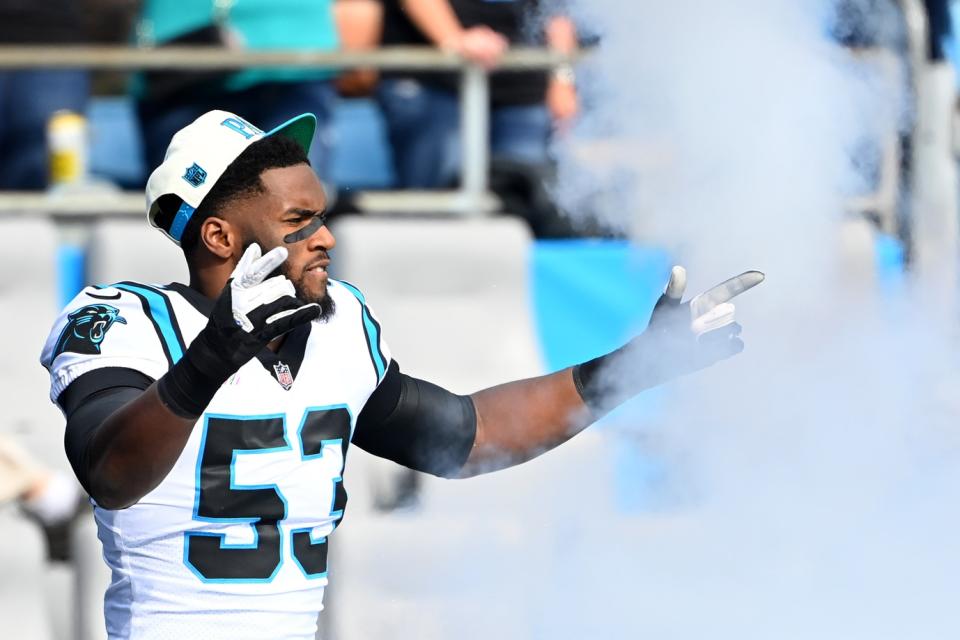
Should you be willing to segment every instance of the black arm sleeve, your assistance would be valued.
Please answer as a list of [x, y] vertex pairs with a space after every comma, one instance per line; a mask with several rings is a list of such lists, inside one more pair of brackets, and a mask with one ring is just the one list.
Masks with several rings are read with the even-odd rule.
[[88, 476], [89, 444], [97, 428], [115, 411], [138, 396], [154, 381], [136, 370], [120, 368], [103, 368], [82, 375], [65, 389], [57, 400], [67, 417], [64, 439], [65, 452], [77, 478], [89, 494]]
[[477, 420], [475, 407], [471, 398], [454, 394], [436, 385], [402, 374], [397, 363], [392, 361], [385, 378], [371, 396], [359, 415], [352, 442], [371, 454], [388, 459], [413, 469], [442, 477], [455, 477], [470, 455], [476, 435]]

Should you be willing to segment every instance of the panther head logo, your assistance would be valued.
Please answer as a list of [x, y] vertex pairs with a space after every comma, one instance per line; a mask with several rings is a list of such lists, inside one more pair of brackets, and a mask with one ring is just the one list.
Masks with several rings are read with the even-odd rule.
[[115, 322], [126, 324], [126, 320], [119, 314], [119, 310], [109, 305], [101, 304], [95, 304], [86, 306], [69, 314], [67, 324], [60, 336], [54, 354], [69, 352], [100, 355], [100, 346], [107, 332]]

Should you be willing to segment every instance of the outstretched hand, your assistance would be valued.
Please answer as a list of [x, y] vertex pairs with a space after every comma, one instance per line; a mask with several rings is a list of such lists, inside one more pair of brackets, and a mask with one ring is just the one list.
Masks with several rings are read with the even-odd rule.
[[707, 367], [742, 351], [741, 328], [735, 321], [735, 309], [731, 299], [764, 281], [765, 276], [759, 271], [747, 271], [696, 296], [687, 302], [682, 302], [686, 286], [686, 270], [676, 265], [664, 292], [656, 303], [647, 329], [618, 350], [574, 367], [573, 376], [578, 392], [596, 418], [641, 391]]
[[705, 291], [686, 302], [682, 302], [687, 280], [685, 268], [674, 265], [667, 287], [655, 306], [648, 328], [641, 337], [645, 340], [660, 342], [662, 366], [667, 370], [676, 369], [675, 375], [680, 375], [700, 369], [741, 352], [744, 346], [740, 336], [742, 328], [735, 320], [735, 307], [731, 300], [735, 297], [761, 283], [766, 278], [760, 271], [748, 271], [727, 280]]

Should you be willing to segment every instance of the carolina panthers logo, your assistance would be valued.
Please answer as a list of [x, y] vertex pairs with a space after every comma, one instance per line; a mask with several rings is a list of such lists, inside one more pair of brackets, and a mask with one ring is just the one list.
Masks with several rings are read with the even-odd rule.
[[126, 321], [115, 307], [103, 304], [96, 304], [86, 306], [69, 314], [67, 324], [60, 336], [55, 351], [56, 355], [66, 352], [97, 355], [101, 353], [100, 346], [107, 332], [116, 321], [126, 325]]

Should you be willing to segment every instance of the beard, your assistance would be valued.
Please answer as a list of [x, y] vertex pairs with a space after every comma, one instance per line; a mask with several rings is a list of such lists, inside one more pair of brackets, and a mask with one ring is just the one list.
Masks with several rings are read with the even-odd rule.
[[320, 294], [312, 294], [306, 291], [303, 281], [303, 275], [301, 274], [300, 278], [295, 278], [288, 272], [287, 265], [285, 264], [280, 267], [281, 273], [287, 277], [294, 286], [296, 297], [304, 302], [319, 304], [321, 312], [317, 320], [325, 322], [334, 315], [336, 308], [335, 302], [329, 294], [327, 285]]
[[269, 276], [281, 275], [285, 276], [293, 285], [295, 290], [295, 294], [298, 299], [306, 303], [314, 303], [319, 305], [321, 313], [317, 319], [319, 321], [324, 322], [334, 315], [336, 308], [335, 302], [328, 292], [328, 285], [325, 285], [322, 292], [316, 293], [312, 293], [307, 290], [305, 283], [305, 274], [301, 272], [297, 277], [291, 272], [289, 264], [285, 262], [273, 272]]
[[295, 290], [295, 294], [298, 299], [306, 303], [314, 303], [319, 305], [321, 312], [317, 320], [325, 322], [335, 314], [336, 308], [335, 302], [328, 293], [328, 285], [325, 285], [322, 291], [318, 293], [312, 293], [307, 290], [305, 283], [305, 274], [302, 272], [298, 275], [291, 272], [290, 265], [286, 261], [268, 275], [268, 278], [280, 275], [285, 276], [293, 285]]

